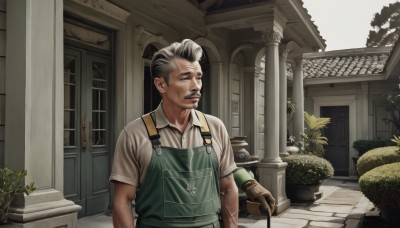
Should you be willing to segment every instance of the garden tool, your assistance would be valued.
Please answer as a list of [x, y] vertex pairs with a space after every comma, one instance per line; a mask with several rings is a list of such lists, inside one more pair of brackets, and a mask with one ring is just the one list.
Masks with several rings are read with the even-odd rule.
[[271, 210], [269, 206], [264, 197], [260, 196], [261, 197], [257, 197], [257, 203], [256, 201], [246, 200], [247, 210], [248, 213], [252, 215], [266, 215], [267, 223], [267, 228], [270, 228], [271, 212]]

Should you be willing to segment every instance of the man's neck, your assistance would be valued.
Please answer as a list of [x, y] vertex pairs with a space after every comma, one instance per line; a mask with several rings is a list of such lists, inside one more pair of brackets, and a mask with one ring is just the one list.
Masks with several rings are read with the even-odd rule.
[[183, 133], [188, 124], [191, 116], [191, 109], [184, 109], [177, 107], [175, 107], [162, 103], [162, 108], [165, 115], [169, 122], [176, 127]]

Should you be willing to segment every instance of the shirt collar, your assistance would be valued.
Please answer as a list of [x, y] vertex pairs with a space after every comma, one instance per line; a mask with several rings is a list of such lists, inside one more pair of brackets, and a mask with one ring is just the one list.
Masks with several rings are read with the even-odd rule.
[[[171, 125], [167, 118], [166, 117], [161, 105], [161, 102], [154, 112], [155, 114], [155, 116], [156, 128], [160, 129]], [[196, 114], [194, 109], [191, 109], [190, 116], [191, 114], [191, 117], [189, 121], [189, 124], [199, 127], [201, 127], [201, 124], [199, 119]]]

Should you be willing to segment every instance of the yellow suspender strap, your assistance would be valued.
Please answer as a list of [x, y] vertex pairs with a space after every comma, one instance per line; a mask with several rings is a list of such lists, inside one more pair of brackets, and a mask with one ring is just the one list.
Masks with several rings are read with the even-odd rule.
[[158, 131], [155, 125], [155, 123], [151, 115], [151, 113], [147, 113], [141, 117], [144, 123], [148, 133], [150, 141], [151, 140], [156, 140], [160, 138]]
[[211, 132], [210, 132], [208, 123], [204, 114], [204, 113], [201, 112], [197, 110], [195, 110], [196, 114], [200, 121], [201, 125], [200, 131], [201, 129], [201, 134], [203, 138], [205, 145], [211, 145], [212, 143], [212, 137]]

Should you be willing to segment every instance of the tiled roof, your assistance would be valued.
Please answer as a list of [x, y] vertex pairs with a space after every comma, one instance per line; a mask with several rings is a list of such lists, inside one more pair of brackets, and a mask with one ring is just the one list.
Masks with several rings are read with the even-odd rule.
[[303, 69], [303, 73], [304, 79], [342, 78], [347, 78], [365, 76], [372, 76], [381, 74], [383, 72], [390, 53], [390, 47], [385, 47], [381, 48], [363, 48], [342, 50], [325, 52], [309, 53], [303, 55], [304, 60]]

